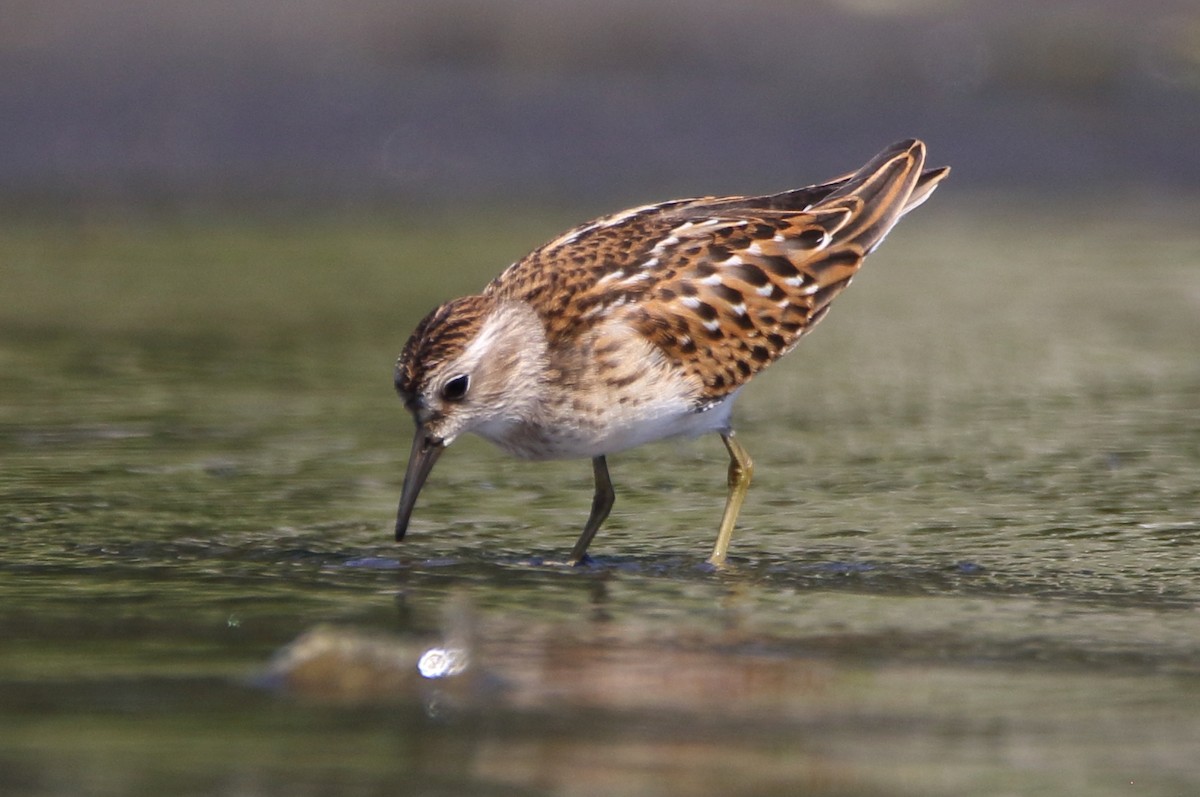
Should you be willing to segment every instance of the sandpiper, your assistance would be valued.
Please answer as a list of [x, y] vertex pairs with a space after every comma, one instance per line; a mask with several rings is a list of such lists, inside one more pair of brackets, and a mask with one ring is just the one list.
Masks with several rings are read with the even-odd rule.
[[681, 199], [629, 209], [576, 226], [513, 264], [477, 294], [455, 299], [436, 308], [419, 323], [395, 364], [395, 388], [417, 424], [394, 529], [397, 541], [404, 537], [418, 494], [441, 453], [463, 433], [474, 432], [511, 454], [526, 459], [591, 458], [595, 487], [591, 512], [568, 560], [578, 565], [615, 501], [606, 456], [671, 436], [718, 432], [729, 452], [728, 494], [710, 564], [722, 567], [752, 472], [752, 459], [734, 435], [730, 412], [742, 388], [759, 372], [791, 350], [816, 323], [901, 216], [924, 202], [950, 168], [923, 170], [925, 147], [919, 140], [905, 140], [885, 149], [856, 172], [826, 183], [770, 195]]

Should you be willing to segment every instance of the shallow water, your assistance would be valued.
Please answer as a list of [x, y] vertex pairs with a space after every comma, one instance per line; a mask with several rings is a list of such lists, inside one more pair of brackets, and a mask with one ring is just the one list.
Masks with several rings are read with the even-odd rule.
[[[100, 218], [54, 223], [11, 220], [0, 226], [0, 639], [0, 792], [13, 795], [334, 794], [1188, 794], [1200, 788], [1200, 348], [1200, 243], [1194, 206], [1143, 209], [1115, 223], [1109, 212], [1070, 204], [1029, 209], [994, 199], [926, 206], [897, 230], [815, 334], [743, 394], [735, 418], [757, 470], [725, 573], [704, 568], [723, 500], [725, 456], [718, 439], [665, 443], [610, 458], [618, 502], [584, 569], [561, 568], [591, 502], [588, 463], [515, 463], [477, 440], [457, 442], [431, 476], [404, 544], [389, 538], [411, 426], [391, 392], [391, 362], [416, 320], [438, 300], [476, 289], [500, 268], [576, 216], [484, 218], [472, 237], [436, 219], [322, 218], [271, 222]], [[470, 666], [451, 678], [422, 678], [417, 662], [434, 649], [462, 651]]]

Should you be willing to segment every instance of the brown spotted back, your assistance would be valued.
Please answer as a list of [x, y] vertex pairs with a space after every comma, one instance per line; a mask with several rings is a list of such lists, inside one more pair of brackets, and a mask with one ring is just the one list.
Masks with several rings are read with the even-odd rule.
[[948, 170], [922, 171], [925, 150], [919, 142], [906, 141], [887, 149], [853, 175], [824, 184], [768, 196], [680, 200], [629, 210], [579, 226], [514, 264], [487, 287], [484, 297], [525, 301], [543, 318], [551, 344], [579, 337], [612, 318], [624, 319], [663, 352], [669, 361], [704, 385], [698, 405], [720, 400], [785, 353], [825, 315], [833, 298], [848, 285], [867, 254], [874, 249], [902, 214], [921, 202]]

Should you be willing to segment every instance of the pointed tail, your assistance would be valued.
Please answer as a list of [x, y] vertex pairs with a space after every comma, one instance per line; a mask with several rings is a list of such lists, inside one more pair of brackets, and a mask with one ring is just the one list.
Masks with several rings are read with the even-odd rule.
[[843, 241], [856, 243], [866, 255], [874, 251], [901, 217], [924, 202], [949, 171], [948, 166], [924, 171], [925, 145], [919, 140], [910, 139], [894, 144], [878, 154], [814, 207], [813, 211], [840, 211], [847, 216], [845, 225], [837, 228], [837, 234]]

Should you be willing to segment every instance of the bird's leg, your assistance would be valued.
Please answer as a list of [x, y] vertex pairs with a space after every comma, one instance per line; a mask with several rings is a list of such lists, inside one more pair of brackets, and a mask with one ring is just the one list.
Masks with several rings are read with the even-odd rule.
[[580, 565], [586, 557], [586, 551], [597, 531], [608, 515], [615, 500], [615, 493], [610, 479], [605, 456], [601, 455], [592, 459], [595, 485], [595, 491], [591, 511], [582, 533], [575, 545], [570, 556], [569, 565]]
[[720, 434], [730, 456], [728, 475], [729, 491], [714, 550], [707, 562], [719, 568], [724, 565], [735, 524], [750, 483], [753, 471], [753, 462], [747, 451], [735, 438], [732, 430]]

